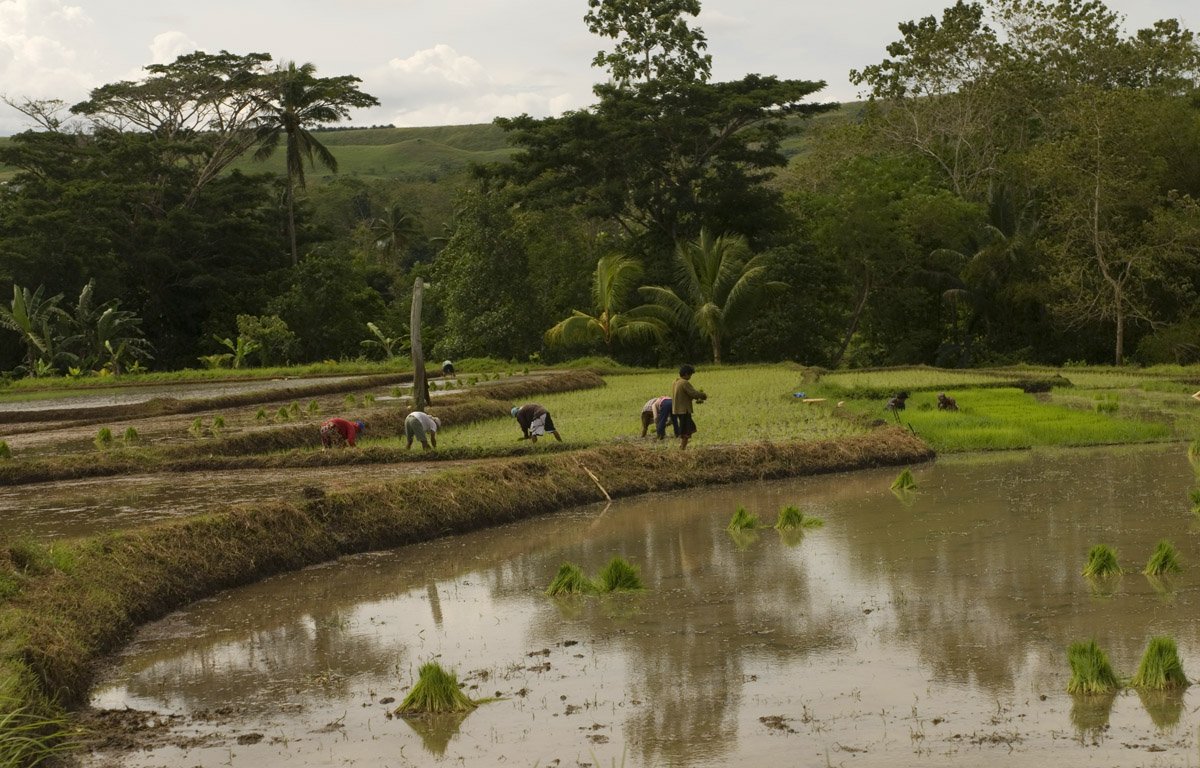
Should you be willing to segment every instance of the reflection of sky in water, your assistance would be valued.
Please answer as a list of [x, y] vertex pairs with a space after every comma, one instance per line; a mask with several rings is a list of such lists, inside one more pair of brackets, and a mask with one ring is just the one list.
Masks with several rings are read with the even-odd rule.
[[[1126, 691], [1109, 702], [1077, 702], [1065, 693], [1068, 643], [1095, 636], [1121, 675], [1131, 675], [1151, 634], [1175, 636], [1187, 671], [1200, 675], [1195, 578], [1186, 570], [1164, 596], [1139, 573], [1158, 539], [1170, 537], [1187, 563], [1200, 563], [1185, 491], [1195, 481], [1179, 447], [955, 457], [915, 469], [919, 490], [907, 505], [888, 490], [897, 469], [646, 496], [389, 552], [359, 556], [222, 594], [148, 627], [128, 647], [94, 703], [189, 712], [237, 705], [246, 713], [232, 730], [282, 733], [289, 745], [240, 746], [237, 753], [268, 768], [299, 758], [321, 765], [382, 760], [401, 745], [414, 764], [437, 763], [417, 731], [384, 717], [381, 696], [404, 697], [421, 663], [431, 658], [456, 671], [475, 697], [505, 695], [468, 716], [444, 747], [446, 760], [472, 765], [592, 762], [644, 765], [994, 764], [997, 760], [1062, 765], [1127, 764], [1147, 756], [1122, 744], [1163, 747], [1177, 761], [1195, 751], [1195, 696], [1144, 704], [1145, 697]], [[650, 591], [642, 595], [555, 602], [541, 594], [562, 561], [576, 562], [592, 575], [616, 554], [639, 566]], [[1079, 574], [1088, 547], [1101, 541], [1117, 546], [1128, 572], [1106, 598], [1095, 597]], [[785, 503], [827, 522], [788, 547], [770, 526]], [[768, 525], [740, 550], [724, 527], [740, 503]], [[128, 761], [128, 765], [170, 763], [168, 749]], [[312, 731], [339, 718], [344, 727], [332, 736]]]

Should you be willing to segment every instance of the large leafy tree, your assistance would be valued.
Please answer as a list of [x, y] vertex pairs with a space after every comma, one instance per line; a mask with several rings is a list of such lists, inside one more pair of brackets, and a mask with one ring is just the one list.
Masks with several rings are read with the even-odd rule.
[[592, 298], [595, 316], [575, 309], [571, 316], [554, 325], [544, 336], [550, 345], [602, 342], [611, 356], [615, 344], [634, 344], [640, 342], [651, 342], [663, 338], [668, 328], [660, 318], [647, 314], [644, 307], [626, 309], [628, 296], [643, 273], [641, 263], [619, 254], [602, 257], [597, 264], [592, 284]]
[[311, 62], [300, 65], [291, 60], [280, 65], [266, 80], [265, 95], [257, 102], [261, 113], [256, 119], [256, 137], [260, 144], [254, 156], [261, 161], [273, 155], [282, 140], [285, 144], [285, 162], [287, 182], [287, 226], [293, 267], [298, 263], [294, 206], [295, 188], [305, 186], [305, 165], [313, 166], [317, 162], [333, 172], [337, 171], [338, 163], [332, 153], [317, 140], [311, 129], [323, 124], [336, 123], [349, 118], [351, 109], [379, 105], [376, 98], [359, 90], [360, 79], [349, 75], [327, 78], [316, 78], [316, 67]]
[[707, 230], [702, 230], [697, 240], [680, 243], [676, 251], [678, 288], [647, 286], [640, 289], [642, 295], [657, 306], [664, 319], [689, 334], [697, 334], [711, 345], [714, 363], [722, 363], [723, 342], [736, 325], [751, 318], [771, 296], [777, 295], [787, 287], [783, 282], [768, 280], [766, 257], [762, 254], [751, 256], [746, 239], [739, 235], [714, 236]]
[[588, 0], [589, 10], [584, 19], [592, 33], [615, 40], [614, 51], [598, 51], [592, 66], [608, 68], [614, 79], [623, 84], [656, 79], [685, 80], [708, 80], [711, 68], [711, 56], [703, 53], [708, 46], [702, 30], [690, 27], [685, 17], [699, 15], [701, 6], [699, 0]]

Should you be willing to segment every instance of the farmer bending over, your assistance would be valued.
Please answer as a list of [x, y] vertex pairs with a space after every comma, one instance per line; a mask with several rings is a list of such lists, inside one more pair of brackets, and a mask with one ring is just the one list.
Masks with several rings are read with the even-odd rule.
[[670, 402], [670, 398], [664, 397], [655, 397], [646, 402], [643, 407], [641, 413], [642, 431], [641, 436], [646, 437], [650, 425], [656, 423], [660, 409], [660, 405], [663, 400]]
[[522, 440], [529, 439], [536, 444], [538, 437], [548, 433], [553, 434], [556, 440], [561, 442], [562, 438], [556, 429], [550, 414], [542, 405], [531, 403], [518, 407], [513, 407], [510, 413], [515, 418], [523, 433]]
[[681, 450], [685, 450], [690, 438], [697, 430], [693, 417], [694, 403], [706, 401], [707, 396], [703, 391], [697, 390], [689, 381], [695, 370], [691, 364], [684, 364], [680, 367], [679, 376], [674, 382], [672, 389], [672, 421], [676, 426], [681, 442]]
[[937, 395], [937, 406], [939, 410], [958, 411], [958, 407], [954, 398], [947, 396], [943, 391]]
[[338, 446], [347, 445], [351, 447], [355, 446], [356, 436], [365, 432], [365, 424], [362, 420], [352, 422], [341, 418], [332, 418], [325, 421], [320, 428], [319, 433], [324, 451], [332, 445]]
[[667, 423], [671, 424], [674, 437], [679, 438], [679, 429], [677, 421], [673, 417], [673, 399], [670, 397], [662, 397], [656, 407], [655, 422], [657, 439], [661, 440], [665, 439]]
[[454, 375], [454, 368], [453, 364], [451, 360], [445, 360], [442, 365], [442, 371], [443, 375], [448, 377]]
[[905, 410], [906, 406], [905, 402], [909, 395], [906, 391], [901, 391], [894, 397], [888, 400], [885, 405], [885, 409], [891, 412], [899, 424], [899, 411]]
[[405, 432], [407, 439], [406, 450], [411, 449], [414, 439], [420, 442], [423, 450], [429, 451], [431, 446], [436, 449], [436, 434], [440, 427], [440, 418], [432, 417], [422, 411], [415, 411], [407, 416], [405, 422]]

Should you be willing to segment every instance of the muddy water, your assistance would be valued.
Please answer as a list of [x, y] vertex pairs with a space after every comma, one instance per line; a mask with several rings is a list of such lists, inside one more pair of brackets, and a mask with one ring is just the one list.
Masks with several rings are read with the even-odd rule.
[[[1068, 696], [1065, 648], [1073, 640], [1095, 637], [1121, 675], [1131, 676], [1151, 635], [1173, 635], [1188, 673], [1200, 677], [1199, 544], [1185, 492], [1195, 481], [1180, 446], [956, 458], [916, 468], [919, 491], [900, 499], [889, 490], [895, 469], [649, 496], [388, 552], [356, 557], [222, 594], [145, 628], [123, 652], [92, 697], [98, 708], [156, 710], [163, 716], [138, 752], [96, 752], [90, 764], [292, 766], [391, 765], [541, 766], [908, 765], [1192, 765], [1197, 759], [1198, 690], [1171, 697], [1126, 691], [1113, 697], [1085, 699]], [[502, 697], [465, 716], [413, 721], [387, 716], [408, 691], [420, 664], [433, 658], [458, 673], [472, 697]], [[565, 560], [594, 573], [615, 554], [639, 566], [649, 590], [640, 595], [553, 601], [542, 593]], [[782, 504], [797, 504], [826, 523], [796, 540], [769, 528], [736, 538], [724, 529], [738, 503], [772, 523]], [[1129, 573], [1108, 584], [1090, 584], [1079, 575], [1088, 547], [1103, 541], [1116, 547]], [[1160, 537], [1178, 546], [1187, 570], [1168, 584], [1153, 584], [1139, 573]]]

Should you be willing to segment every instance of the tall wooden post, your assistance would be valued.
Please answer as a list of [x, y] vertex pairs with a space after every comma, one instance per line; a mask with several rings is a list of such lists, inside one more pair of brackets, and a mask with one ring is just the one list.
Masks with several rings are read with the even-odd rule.
[[427, 408], [427, 387], [425, 367], [420, 337], [423, 282], [422, 277], [417, 277], [414, 282], [413, 295], [410, 319], [410, 335], [411, 355], [414, 368], [413, 389], [413, 404], [414, 410], [423, 411]]

